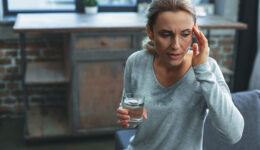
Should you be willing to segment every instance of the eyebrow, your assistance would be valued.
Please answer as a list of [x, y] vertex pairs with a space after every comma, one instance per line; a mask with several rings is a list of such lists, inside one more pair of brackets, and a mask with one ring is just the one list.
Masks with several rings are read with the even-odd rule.
[[[163, 30], [159, 30], [159, 32], [163, 32], [174, 33], [170, 30], [162, 29]], [[192, 29], [188, 28], [189, 29], [185, 29], [180, 32], [183, 32], [192, 31]]]
[[193, 29], [185, 29], [180, 32], [192, 31], [191, 30]]

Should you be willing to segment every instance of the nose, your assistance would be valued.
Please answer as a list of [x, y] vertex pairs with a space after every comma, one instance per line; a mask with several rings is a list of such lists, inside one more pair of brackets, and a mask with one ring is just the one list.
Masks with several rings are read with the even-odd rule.
[[173, 36], [175, 37], [172, 37], [171, 47], [174, 49], [179, 49], [180, 45], [180, 40], [178, 36]]

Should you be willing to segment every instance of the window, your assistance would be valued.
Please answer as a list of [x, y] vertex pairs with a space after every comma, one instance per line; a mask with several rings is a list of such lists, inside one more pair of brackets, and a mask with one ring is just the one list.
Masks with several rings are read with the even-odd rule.
[[[5, 16], [10, 15], [15, 15], [18, 13], [42, 12], [82, 12], [84, 11], [84, 7], [82, 3], [82, 0], [2, 0], [3, 2], [4, 14]], [[148, 0], [99, 0], [99, 12], [129, 11], [133, 11], [133, 12], [137, 10], [137, 2], [140, 1], [150, 1]]]
[[102, 12], [118, 12], [129, 11], [136, 12], [137, 10], [137, 0], [100, 0], [99, 3], [99, 11]]
[[35, 11], [40, 10], [38, 11], [55, 10], [68, 10], [72, 11], [75, 10], [75, 1], [73, 0], [8, 0], [8, 4], [7, 6], [9, 11]]
[[99, 3], [100, 6], [136, 6], [137, 0], [100, 0]]

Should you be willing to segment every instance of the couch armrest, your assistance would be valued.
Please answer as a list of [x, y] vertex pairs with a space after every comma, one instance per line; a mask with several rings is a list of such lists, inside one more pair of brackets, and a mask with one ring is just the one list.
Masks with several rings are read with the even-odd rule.
[[260, 137], [260, 90], [253, 90], [255, 91], [251, 91], [232, 93], [232, 98], [234, 103], [237, 107], [241, 113], [244, 118], [245, 124], [244, 130], [242, 138], [238, 143], [234, 144], [229, 144], [220, 138], [214, 127], [211, 126], [210, 116], [206, 120], [204, 134], [204, 138], [203, 149], [206, 150], [259, 150], [260, 148], [260, 141], [259, 143]]

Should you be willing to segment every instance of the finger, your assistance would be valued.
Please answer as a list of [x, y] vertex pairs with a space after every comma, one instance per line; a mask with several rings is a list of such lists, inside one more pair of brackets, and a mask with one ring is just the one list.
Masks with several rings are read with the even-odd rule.
[[143, 118], [145, 119], [149, 118], [147, 116], [147, 112], [145, 108], [144, 107], [143, 114]]
[[118, 120], [117, 123], [117, 125], [122, 126], [127, 125], [125, 124], [129, 124], [128, 121], [128, 120]]
[[198, 44], [197, 43], [193, 43], [192, 48], [193, 46], [193, 56], [194, 56], [198, 55], [199, 51], [198, 53]]
[[129, 128], [130, 125], [128, 124], [124, 125], [123, 124], [123, 128]]
[[204, 34], [202, 32], [200, 33], [202, 44], [203, 42], [204, 47], [208, 47], [208, 41]]
[[120, 126], [124, 128], [129, 128], [130, 124], [128, 123], [124, 123], [126, 124], [117, 124]]
[[117, 113], [128, 115], [128, 110], [122, 108], [118, 108], [117, 111]]
[[130, 118], [130, 116], [129, 115], [119, 114], [118, 112], [117, 117], [118, 119], [123, 120], [129, 120]]
[[200, 32], [196, 24], [195, 24], [193, 28], [193, 31], [195, 35], [195, 37], [198, 43], [201, 44], [201, 40], [199, 39], [201, 38], [200, 35], [201, 37]]

